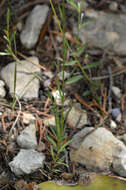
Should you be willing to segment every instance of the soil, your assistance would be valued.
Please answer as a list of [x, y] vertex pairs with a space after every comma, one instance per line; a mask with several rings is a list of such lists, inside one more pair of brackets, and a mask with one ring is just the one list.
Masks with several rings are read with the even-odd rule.
[[[62, 180], [65, 184], [65, 182], [74, 184], [80, 182], [79, 177], [83, 171], [87, 177], [91, 173], [79, 164], [71, 163], [70, 158], [65, 157], [69, 167], [60, 167], [60, 170], [58, 174], [51, 171], [52, 165], [52, 161], [49, 149], [50, 145], [46, 137], [49, 130], [48, 128], [43, 135], [43, 140], [45, 144], [46, 148], [43, 153], [46, 155], [46, 163], [43, 170], [37, 170], [36, 172], [29, 175], [17, 177], [11, 172], [8, 164], [14, 157], [20, 149], [16, 143], [16, 138], [20, 131], [25, 128], [21, 118], [16, 125], [17, 130], [12, 139], [9, 134], [12, 125], [16, 118], [18, 110], [18, 104], [16, 104], [13, 112], [12, 113], [11, 105], [12, 99], [8, 93], [5, 100], [0, 102], [0, 112], [5, 113], [1, 118], [0, 125], [0, 175], [0, 189], [15, 190], [16, 188], [15, 184], [20, 180], [25, 179], [25, 182], [30, 183], [34, 182], [38, 184], [44, 181], [51, 180]], [[115, 56], [114, 58], [104, 54], [104, 50], [98, 49], [94, 49], [93, 47], [89, 49], [87, 47], [79, 59], [82, 65], [99, 61], [103, 63], [98, 67], [88, 71], [87, 73], [91, 78], [98, 77], [101, 83], [99, 87], [93, 87], [93, 93], [87, 96], [82, 96], [83, 92], [90, 87], [86, 80], [80, 80], [79, 82], [66, 86], [67, 91], [72, 100], [80, 103], [82, 107], [87, 110], [89, 121], [89, 126], [95, 126], [103, 119], [107, 116], [104, 122], [104, 127], [108, 128], [116, 136], [126, 133], [126, 121], [125, 106], [123, 100], [121, 104], [111, 93], [111, 99], [113, 107], [119, 107], [122, 111], [123, 119], [118, 122], [118, 128], [111, 130], [109, 126], [112, 117], [110, 113], [109, 104], [107, 97], [110, 87], [110, 77], [103, 80], [100, 80], [100, 76], [108, 75], [108, 71], [106, 68], [110, 65], [112, 70], [117, 69], [117, 65], [114, 60], [125, 60], [125, 57], [121, 58]], [[56, 67], [53, 63], [55, 60], [60, 71], [61, 67], [61, 61], [56, 59], [57, 54], [62, 59], [62, 51], [63, 43], [59, 41], [57, 37], [59, 34], [58, 32], [55, 34], [50, 31], [57, 31], [51, 12], [41, 33], [39, 40], [35, 48], [31, 50], [39, 59], [42, 66], [55, 73], [51, 83], [52, 88], [56, 89], [56, 78], [57, 72]], [[25, 21], [26, 17], [35, 4], [44, 3], [50, 4], [48, 0], [40, 0], [42, 1], [34, 0], [5, 0], [7, 1], [2, 0], [0, 4], [0, 51], [4, 51], [6, 48], [6, 43], [3, 37], [4, 33], [3, 31], [6, 26], [6, 13], [8, 6], [11, 14], [10, 33], [13, 32], [14, 27], [18, 21]], [[24, 102], [26, 101], [21, 100], [22, 112], [29, 112], [37, 116], [40, 120], [44, 118], [44, 115], [40, 113], [45, 111], [44, 107], [47, 100], [47, 95], [48, 90], [41, 83], [39, 98], [35, 100]], [[110, 6], [111, 0], [87, 0], [89, 7], [98, 10], [109, 12], [111, 12]], [[125, 78], [126, 74], [124, 73], [114, 77], [114, 85], [118, 87], [124, 96], [126, 92]], [[66, 25], [67, 32], [72, 33], [72, 21], [71, 17], [77, 20], [77, 14], [70, 7], [66, 7], [67, 20]], [[30, 56], [30, 52], [25, 49], [21, 44], [19, 38], [19, 32], [16, 33], [17, 50], [26, 56]], [[118, 7], [115, 13], [125, 13], [126, 7], [126, 1], [116, 0]], [[11, 56], [0, 56], [0, 68], [6, 65], [13, 60]], [[69, 139], [78, 131], [72, 129], [71, 126], [67, 126], [66, 131]], [[74, 52], [75, 49], [75, 44], [71, 39], [70, 45]], [[47, 113], [51, 115], [51, 104], [49, 104]], [[95, 101], [95, 96], [99, 97], [99, 105]], [[39, 126], [38, 129], [37, 136], [39, 142], [40, 135]], [[55, 7], [58, 14], [57, 3], [59, 1], [55, 1]], [[80, 73], [79, 69], [75, 67], [75, 73]], [[88, 58], [83, 61], [83, 59], [88, 53]], [[92, 104], [92, 110], [87, 106]], [[69, 156], [69, 146], [66, 151]], [[111, 174], [115, 175], [111, 172], [110, 173], [106, 173], [106, 175]], [[71, 72], [71, 68], [66, 71]], [[4, 125], [6, 126], [6, 130], [4, 130]]]

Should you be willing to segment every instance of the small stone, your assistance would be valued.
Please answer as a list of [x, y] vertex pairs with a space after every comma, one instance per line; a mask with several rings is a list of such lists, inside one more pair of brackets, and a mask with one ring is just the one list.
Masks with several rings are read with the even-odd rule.
[[55, 117], [56, 116], [51, 116], [53, 117], [45, 118], [43, 122], [45, 126], [48, 126], [46, 127], [51, 126], [56, 126]]
[[11, 169], [12, 173], [13, 171], [15, 175], [18, 176], [26, 174], [29, 174], [37, 170], [37, 169], [42, 168], [44, 163], [45, 157], [46, 156], [42, 153], [40, 153], [32, 149], [27, 150], [23, 149], [22, 148], [16, 157], [14, 157], [13, 161], [10, 162], [9, 165]]
[[118, 9], [118, 3], [113, 1], [113, 2], [110, 3], [109, 8], [113, 11], [117, 11]]
[[81, 128], [88, 123], [87, 118], [87, 112], [77, 105], [76, 104], [74, 105], [73, 106], [68, 115], [67, 120], [68, 124], [69, 124], [74, 127], [79, 128]]
[[116, 129], [117, 128], [117, 124], [112, 120], [110, 122], [110, 128], [112, 129]]
[[36, 44], [38, 40], [41, 29], [43, 25], [44, 24], [48, 14], [49, 8], [47, 5], [36, 5], [31, 12], [26, 21], [24, 29], [21, 33], [20, 36], [21, 43], [28, 49], [29, 49], [33, 48]]
[[29, 126], [25, 128], [17, 138], [17, 143], [21, 148], [32, 149], [30, 148], [36, 149], [37, 147], [36, 131], [36, 129], [35, 124], [30, 124]]
[[23, 23], [22, 22], [18, 22], [16, 26], [17, 29], [20, 33], [22, 31], [23, 27]]
[[121, 121], [121, 116], [122, 118], [121, 113], [121, 112], [119, 108], [116, 108], [112, 109], [112, 117], [117, 121]]
[[54, 75], [50, 70], [45, 70], [44, 72], [43, 70], [43, 75], [44, 75], [50, 79], [51, 79], [55, 76]]
[[[64, 79], [65, 81], [68, 77], [69, 79], [70, 74], [68, 72], [64, 71]], [[62, 70], [59, 74], [58, 72], [58, 76], [61, 81], [62, 81], [63, 73], [63, 72]]]
[[31, 114], [27, 113], [23, 113], [23, 123], [25, 124], [29, 124], [29, 123], [34, 121], [35, 119], [35, 117]]
[[118, 87], [114, 86], [112, 86], [112, 90], [113, 94], [117, 97], [115, 98], [121, 99], [122, 96], [121, 91]]

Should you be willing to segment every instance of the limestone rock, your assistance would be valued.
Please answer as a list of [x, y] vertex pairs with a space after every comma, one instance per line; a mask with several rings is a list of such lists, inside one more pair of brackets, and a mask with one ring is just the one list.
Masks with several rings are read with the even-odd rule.
[[[70, 153], [70, 157], [71, 161], [78, 162], [84, 165], [86, 168], [96, 172], [97, 171], [107, 171], [109, 170], [111, 165], [113, 164], [113, 168], [118, 174], [122, 174], [119, 172], [119, 168], [117, 171], [116, 166], [121, 169], [126, 172], [124, 164], [125, 161], [126, 163], [126, 146], [121, 141], [114, 137], [112, 133], [106, 129], [104, 128], [99, 128], [95, 130], [87, 136], [84, 139], [84, 136], [94, 128], [90, 127], [86, 127], [75, 135], [73, 138], [73, 143], [72, 141], [71, 145], [73, 148]], [[119, 159], [114, 159], [117, 158]]]
[[35, 124], [30, 124], [29, 126], [25, 128], [17, 138], [17, 144], [22, 148], [30, 149], [33, 148], [33, 149], [37, 148], [37, 144], [36, 133], [36, 129]]
[[77, 105], [76, 104], [74, 105], [73, 106], [69, 113], [67, 118], [67, 122], [73, 126], [73, 127], [80, 128], [88, 123], [87, 118], [87, 112]]
[[[16, 90], [16, 95], [19, 96], [17, 97], [25, 100], [29, 100], [34, 98], [38, 98], [39, 84], [39, 80], [38, 78], [34, 78], [33, 80], [34, 75], [32, 74], [35, 73], [39, 74], [40, 72], [40, 68], [35, 66], [39, 64], [39, 61], [37, 57], [31, 57], [30, 56], [29, 61], [24, 60], [20, 61], [23, 63], [21, 64], [14, 62], [13, 62], [2, 68], [1, 72], [0, 73], [1, 77], [5, 82], [8, 87], [9, 87], [9, 91], [12, 96], [13, 96], [14, 92], [14, 76], [15, 64], [17, 64], [17, 69]], [[34, 62], [36, 64], [36, 65], [33, 64], [30, 62]]]
[[43, 25], [44, 24], [48, 14], [49, 8], [47, 5], [36, 5], [31, 12], [26, 21], [25, 26], [23, 30], [20, 35], [20, 38], [21, 42], [25, 47], [29, 49], [34, 47], [35, 43], [36, 44], [39, 37], [40, 32]]
[[32, 149], [27, 150], [23, 149], [22, 148], [16, 157], [14, 157], [13, 161], [10, 162], [9, 165], [11, 169], [11, 171], [15, 173], [16, 176], [27, 174], [29, 174], [35, 171], [39, 168], [42, 168], [44, 163], [43, 163], [45, 159], [45, 157], [43, 153], [40, 153]]

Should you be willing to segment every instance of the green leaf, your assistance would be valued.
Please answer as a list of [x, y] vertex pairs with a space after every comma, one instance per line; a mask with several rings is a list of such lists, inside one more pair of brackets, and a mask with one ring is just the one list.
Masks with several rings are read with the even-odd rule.
[[76, 60], [72, 60], [74, 61], [65, 62], [64, 66], [72, 66], [76, 64], [78, 62]]
[[56, 143], [51, 137], [47, 136], [47, 138], [50, 142], [51, 143], [52, 143], [55, 148], [57, 148], [57, 144]]
[[99, 62], [94, 62], [96, 63], [89, 64], [83, 67], [83, 69], [89, 69], [98, 67], [101, 63]]
[[58, 152], [59, 153], [63, 152], [65, 150], [66, 146], [68, 146], [73, 140], [72, 139], [66, 142], [66, 143], [61, 146]]
[[80, 57], [82, 53], [83, 53], [86, 46], [85, 44], [80, 47], [76, 49], [78, 50], [76, 52], [72, 52], [71, 55], [72, 56], [76, 57]]
[[78, 13], [80, 11], [77, 3], [72, 0], [67, 0], [68, 3], [74, 7], [77, 11]]
[[55, 160], [55, 155], [54, 154], [56, 153], [54, 153], [52, 145], [50, 146], [50, 150], [53, 161]]
[[126, 182], [122, 180], [117, 179], [113, 177], [105, 176], [103, 175], [93, 174], [91, 177], [90, 183], [87, 185], [77, 184], [79, 185], [58, 185], [58, 183], [50, 181], [40, 183], [39, 186], [40, 190], [125, 190], [126, 188]]
[[83, 76], [82, 75], [78, 75], [76, 76], [69, 78], [71, 79], [66, 80], [65, 84], [71, 84], [76, 82], [83, 78]]
[[87, 96], [91, 94], [91, 91], [89, 90], [85, 90], [87, 91], [83, 92], [82, 96], [84, 97]]
[[101, 83], [97, 81], [98, 82], [94, 81], [91, 83], [91, 84], [96, 87], [100, 87], [101, 85]]

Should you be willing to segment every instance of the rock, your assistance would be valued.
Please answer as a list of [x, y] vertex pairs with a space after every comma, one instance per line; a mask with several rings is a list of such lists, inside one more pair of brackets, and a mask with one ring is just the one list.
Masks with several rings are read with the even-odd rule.
[[126, 152], [122, 150], [118, 152], [120, 153], [118, 155], [117, 153], [114, 157], [113, 164], [113, 168], [114, 172], [115, 172], [121, 176], [126, 177]]
[[116, 129], [117, 127], [117, 123], [116, 125], [115, 121], [111, 120], [110, 123], [110, 128], [112, 129]]
[[[88, 47], [94, 47], [102, 49], [104, 49], [108, 52], [112, 52], [118, 55], [126, 56], [126, 38], [125, 34], [126, 28], [126, 19], [125, 14], [117, 14], [99, 11], [95, 11], [91, 9], [87, 9], [85, 12], [85, 22], [89, 22], [89, 24], [85, 25], [80, 31], [79, 39], [84, 43], [87, 43]], [[74, 33], [78, 34], [77, 33], [77, 25], [76, 27], [74, 23]]]
[[[64, 71], [64, 79], [65, 81], [68, 77], [69, 79], [70, 74], [68, 72]], [[58, 72], [58, 76], [61, 81], [62, 81], [63, 73], [63, 72], [62, 70], [59, 74]]]
[[112, 91], [116, 98], [121, 99], [122, 96], [121, 91], [118, 87], [114, 86], [112, 86]]
[[118, 3], [113, 1], [114, 2], [110, 2], [109, 8], [113, 11], [117, 11], [118, 9]]
[[29, 123], [34, 121], [35, 119], [35, 118], [32, 114], [28, 113], [23, 113], [23, 123], [25, 124], [29, 124]]
[[126, 133], [117, 137], [118, 139], [123, 141], [126, 146]]
[[43, 75], [44, 75], [50, 79], [52, 79], [54, 77], [54, 73], [53, 75], [52, 71], [48, 70], [44, 70], [46, 71], [43, 71]]
[[88, 124], [87, 117], [87, 113], [85, 110], [81, 109], [81, 107], [77, 105], [79, 104], [74, 104], [72, 107], [72, 108], [69, 113], [67, 119], [68, 124], [69, 124], [74, 127], [78, 128], [82, 128], [84, 125]]
[[[61, 107], [62, 103], [62, 98], [63, 92], [61, 91], [60, 93], [59, 90], [54, 90], [52, 93], [53, 98], [54, 97], [56, 105], [60, 105]], [[65, 98], [64, 105], [68, 105], [70, 102], [70, 100]], [[64, 98], [66, 95], [66, 93], [64, 93]]]
[[121, 121], [122, 116], [121, 113], [120, 109], [119, 108], [115, 108], [113, 109], [112, 110], [112, 117], [117, 121]]
[[43, 153], [39, 153], [36, 151], [32, 149], [27, 150], [23, 149], [22, 148], [16, 157], [14, 157], [13, 161], [10, 162], [9, 165], [11, 169], [12, 173], [13, 171], [16, 176], [27, 174], [29, 174], [35, 171], [39, 168], [42, 168], [43, 167], [43, 163], [45, 159], [45, 157]]
[[4, 87], [5, 85], [3, 81], [1, 79], [0, 82], [0, 98], [4, 98], [6, 94], [5, 88]]
[[38, 40], [41, 29], [43, 25], [44, 24], [48, 14], [49, 8], [47, 5], [36, 5], [31, 12], [26, 21], [25, 26], [23, 30], [20, 35], [20, 39], [22, 44], [27, 48], [30, 49], [34, 47]]
[[[114, 166], [115, 166], [115, 165], [120, 166], [121, 159], [122, 160], [124, 160], [124, 154], [126, 157], [126, 146], [121, 141], [114, 137], [112, 133], [106, 129], [104, 128], [98, 128], [84, 138], [84, 136], [94, 128], [90, 127], [87, 127], [85, 128], [76, 134], [75, 134], [73, 138], [73, 142], [71, 143], [71, 147], [73, 147], [73, 148], [70, 153], [70, 157], [71, 161], [78, 162], [84, 165], [86, 168], [96, 172], [99, 171], [108, 171], [113, 163]], [[113, 166], [114, 171], [116, 171], [119, 175], [119, 170], [117, 171]], [[116, 157], [118, 158], [118, 163], [116, 158]], [[122, 153], [123, 151], [123, 155]]]
[[55, 117], [56, 116], [51, 116], [53, 117], [45, 118], [43, 121], [44, 125], [48, 127], [49, 126], [56, 126]]
[[[16, 88], [16, 94], [18, 97], [18, 98], [26, 100], [30, 100], [34, 98], [38, 98], [39, 84], [39, 80], [38, 78], [34, 78], [33, 80], [34, 75], [32, 74], [35, 73], [39, 74], [40, 72], [40, 68], [35, 66], [39, 64], [39, 61], [37, 57], [30, 57], [29, 59], [30, 61], [23, 60], [21, 65], [20, 63], [13, 62], [2, 68], [1, 72], [0, 73], [1, 77], [5, 82], [8, 87], [9, 87], [9, 91], [12, 96], [13, 96], [14, 92], [14, 76], [15, 64], [17, 64], [17, 71]], [[34, 62], [36, 64], [36, 65], [33, 64], [30, 62]]]
[[17, 138], [17, 143], [21, 148], [32, 149], [30, 148], [36, 149], [37, 147], [36, 131], [36, 129], [35, 124], [30, 124], [29, 126], [25, 128]]

